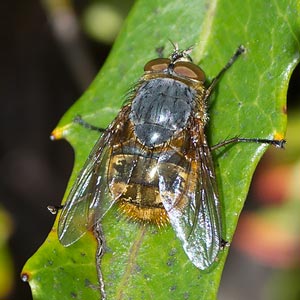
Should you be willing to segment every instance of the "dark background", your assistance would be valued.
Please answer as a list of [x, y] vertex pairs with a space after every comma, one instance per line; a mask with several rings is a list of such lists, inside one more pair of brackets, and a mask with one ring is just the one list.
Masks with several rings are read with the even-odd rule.
[[[30, 286], [20, 280], [19, 274], [26, 261], [38, 248], [43, 242], [51, 228], [55, 218], [48, 211], [46, 207], [50, 204], [60, 204], [73, 165], [73, 150], [65, 141], [51, 142], [49, 136], [61, 117], [82, 93], [104, 61], [109, 51], [109, 46], [94, 43], [83, 36], [83, 40], [90, 63], [94, 66], [94, 70], [88, 70], [85, 82], [77, 77], [66, 60], [65, 53], [54, 34], [46, 14], [39, 1], [32, 0], [1, 1], [0, 34], [0, 86], [1, 112], [0, 123], [1, 133], [0, 166], [1, 173], [0, 188], [0, 203], [10, 214], [13, 220], [13, 234], [10, 240], [10, 248], [12, 252], [15, 269], [15, 287], [14, 292], [10, 299], [31, 299]], [[83, 3], [77, 3], [78, 14]]]
[[[65, 141], [51, 142], [49, 136], [61, 117], [67, 110], [81, 95], [103, 63], [110, 47], [103, 44], [94, 42], [82, 34], [81, 41], [87, 56], [87, 69], [81, 71], [85, 76], [78, 75], [71, 67], [66, 56], [66, 47], [62, 46], [53, 32], [49, 18], [39, 1], [34, 0], [2, 1], [0, 10], [1, 14], [0, 23], [0, 59], [1, 137], [0, 160], [1, 175], [0, 186], [0, 203], [10, 214], [13, 220], [14, 230], [9, 245], [12, 252], [15, 270], [15, 290], [9, 299], [31, 299], [30, 287], [19, 279], [19, 274], [25, 262], [37, 249], [43, 242], [52, 226], [54, 218], [45, 207], [50, 204], [59, 204], [63, 195], [73, 165], [73, 151]], [[86, 1], [75, 1], [76, 14], [80, 13]], [[299, 88], [295, 79], [292, 84], [292, 95], [299, 95]]]

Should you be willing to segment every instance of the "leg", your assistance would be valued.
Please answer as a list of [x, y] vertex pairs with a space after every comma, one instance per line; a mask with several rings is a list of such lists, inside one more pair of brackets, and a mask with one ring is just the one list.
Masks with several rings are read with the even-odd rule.
[[212, 81], [206, 91], [206, 99], [208, 98], [218, 82], [222, 76], [232, 65], [236, 60], [245, 50], [244, 46], [240, 45], [234, 54], [228, 62], [218, 74]]
[[100, 286], [101, 300], [103, 300], [107, 299], [106, 297], [105, 286], [103, 277], [101, 269], [101, 263], [103, 255], [105, 254], [106, 248], [105, 240], [103, 231], [100, 223], [99, 221], [95, 224], [94, 229], [94, 234], [96, 238], [97, 242], [96, 259], [96, 266], [98, 281]]
[[48, 205], [50, 206], [47, 206], [47, 208], [50, 212], [50, 213], [54, 215], [58, 213], [57, 212], [63, 208], [65, 206], [61, 205], [56, 206], [52, 205]]
[[211, 150], [215, 150], [219, 148], [227, 145], [230, 144], [242, 142], [255, 143], [260, 143], [269, 144], [279, 148], [284, 148], [284, 146], [286, 142], [285, 140], [271, 140], [267, 139], [251, 138], [243, 138], [235, 137], [221, 142], [211, 147]]
[[164, 50], [164, 46], [160, 46], [162, 47], [157, 47], [155, 50], [158, 56], [158, 58], [163, 58], [164, 56], [164, 52], [163, 54]]
[[94, 130], [102, 133], [103, 131], [104, 133], [105, 129], [97, 127], [88, 123], [82, 119], [83, 118], [79, 115], [77, 115], [73, 120], [73, 122], [79, 124], [85, 128], [90, 130]]

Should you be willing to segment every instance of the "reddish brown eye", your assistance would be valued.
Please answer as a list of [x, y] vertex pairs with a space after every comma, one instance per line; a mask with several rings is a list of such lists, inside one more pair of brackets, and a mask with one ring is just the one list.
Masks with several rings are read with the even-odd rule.
[[178, 63], [177, 61], [174, 67], [174, 72], [181, 76], [186, 77], [200, 81], [204, 82], [205, 80], [205, 74], [201, 68], [191, 62], [179, 61]]
[[163, 58], [158, 58], [150, 61], [144, 66], [144, 71], [150, 71], [157, 72], [165, 70], [169, 67], [171, 61], [169, 60], [171, 59]]

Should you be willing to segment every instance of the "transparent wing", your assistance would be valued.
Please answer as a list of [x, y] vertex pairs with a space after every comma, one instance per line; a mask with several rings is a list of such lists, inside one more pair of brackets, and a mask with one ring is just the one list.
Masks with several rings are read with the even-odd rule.
[[129, 110], [125, 107], [107, 130], [103, 134], [97, 142], [94, 147], [77, 178], [68, 196], [61, 213], [58, 225], [58, 236], [60, 241], [64, 246], [68, 246], [74, 243], [90, 229], [96, 222], [102, 218], [115, 202], [122, 191], [112, 199], [109, 194], [109, 186], [107, 168], [110, 157], [112, 146], [118, 142], [118, 138], [122, 133], [123, 126], [118, 126], [127, 116]]
[[[100, 203], [105, 194], [107, 195], [107, 186], [106, 181], [105, 166], [108, 155], [109, 148], [101, 146], [98, 150], [100, 150], [91, 157], [85, 164], [75, 183], [72, 188], [61, 213], [58, 226], [58, 236], [61, 243], [65, 246], [69, 246], [75, 242], [90, 228], [95, 224], [98, 218], [105, 214], [109, 207], [101, 207]], [[113, 201], [105, 206], [113, 205]], [[99, 142], [103, 143], [102, 138]]]
[[[190, 134], [188, 138], [189, 142], [183, 145], [180, 152], [174, 151], [168, 152], [162, 155], [159, 159], [159, 189], [163, 204], [166, 210], [172, 226], [176, 233], [177, 237], [181, 240], [184, 250], [191, 261], [195, 266], [202, 270], [207, 269], [215, 260], [221, 247], [222, 237], [221, 218], [219, 200], [212, 159], [209, 148], [206, 143], [203, 129], [199, 126], [197, 129], [197, 139], [193, 138]], [[188, 154], [189, 159], [185, 158]], [[182, 153], [188, 153], [184, 156]]]

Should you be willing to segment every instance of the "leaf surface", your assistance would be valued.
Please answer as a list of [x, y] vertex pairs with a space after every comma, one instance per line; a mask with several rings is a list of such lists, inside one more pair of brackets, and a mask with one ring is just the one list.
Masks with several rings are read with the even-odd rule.
[[[76, 115], [80, 115], [89, 123], [104, 128], [114, 119], [123, 103], [126, 94], [143, 73], [143, 66], [149, 60], [157, 57], [156, 48], [163, 47], [165, 57], [173, 50], [168, 38], [178, 43], [182, 49], [194, 45], [192, 56], [205, 72], [209, 81], [220, 71], [240, 44], [245, 45], [246, 51], [222, 78], [210, 100], [209, 109], [210, 121], [206, 132], [211, 146], [233, 136], [284, 139], [286, 124], [286, 94], [291, 73], [299, 59], [299, 6], [296, 1], [210, 1], [193, 0], [187, 1], [151, 1], [141, 0], [136, 2], [104, 66], [84, 95], [72, 106], [59, 123], [55, 131], [56, 137], [62, 137], [68, 140], [75, 150], [75, 166], [66, 193], [70, 190], [76, 175], [84, 163], [99, 134], [71, 122]], [[117, 209], [112, 209], [105, 217], [102, 224], [108, 249], [103, 258], [101, 268], [104, 278], [108, 299], [215, 299], [227, 253], [226, 249], [219, 255], [219, 260], [213, 268], [204, 272], [195, 268], [187, 258], [171, 227], [159, 228], [139, 225], [122, 217]], [[99, 299], [101, 293], [95, 287], [97, 283], [95, 262], [96, 240], [90, 232], [72, 246], [65, 248], [58, 243], [56, 235], [57, 221], [46, 241], [27, 263], [22, 274], [27, 274], [35, 300], [68, 299]], [[224, 239], [231, 242], [256, 164], [268, 146], [242, 143], [218, 150], [213, 154], [224, 215]]]

